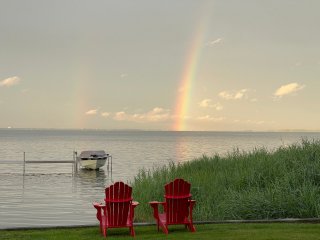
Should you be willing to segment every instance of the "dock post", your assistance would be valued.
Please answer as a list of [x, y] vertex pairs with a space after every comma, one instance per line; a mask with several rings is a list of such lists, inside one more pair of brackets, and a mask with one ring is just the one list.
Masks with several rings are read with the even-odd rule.
[[72, 176], [74, 176], [75, 171], [75, 167], [74, 154], [74, 150], [73, 153], [73, 157], [72, 170]]
[[78, 164], [77, 157], [77, 153], [75, 150], [73, 153], [74, 161], [75, 171], [77, 174], [78, 170]]
[[23, 152], [23, 177], [25, 174], [25, 166], [26, 162], [25, 157], [25, 152]]
[[112, 180], [112, 155], [111, 157], [111, 182]]

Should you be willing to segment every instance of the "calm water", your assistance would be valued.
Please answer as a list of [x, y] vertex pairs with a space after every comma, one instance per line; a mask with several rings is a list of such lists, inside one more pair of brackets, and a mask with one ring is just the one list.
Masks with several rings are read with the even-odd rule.
[[[320, 133], [264, 133], [242, 132], [172, 132], [150, 131], [107, 131], [61, 130], [30, 130], [0, 129], [0, 163], [21, 161], [21, 164], [0, 164], [0, 228], [73, 225], [96, 224], [95, 210], [92, 206], [93, 201], [103, 199], [104, 187], [114, 181], [120, 180], [125, 181], [131, 181], [141, 168], [147, 169], [166, 164], [171, 161], [178, 162], [188, 161], [201, 156], [205, 154], [209, 156], [216, 153], [225, 154], [236, 148], [243, 150], [251, 150], [255, 147], [265, 147], [272, 150], [280, 146], [298, 142], [303, 138], [312, 139], [320, 139]], [[27, 174], [23, 175], [23, 153], [25, 152], [26, 160], [72, 160], [74, 150], [79, 152], [83, 150], [104, 150], [113, 156], [113, 170], [112, 174], [104, 167], [98, 171], [90, 171], [82, 170], [73, 175], [71, 164], [28, 164], [25, 169]]]

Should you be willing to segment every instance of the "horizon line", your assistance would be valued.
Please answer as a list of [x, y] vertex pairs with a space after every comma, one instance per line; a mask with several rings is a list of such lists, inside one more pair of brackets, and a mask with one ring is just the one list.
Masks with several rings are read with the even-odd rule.
[[149, 131], [170, 132], [320, 132], [320, 129], [281, 129], [275, 130], [277, 129], [263, 130], [252, 130], [248, 129], [236, 130], [181, 130], [159, 129], [141, 129], [129, 128], [117, 129], [95, 128], [44, 128], [20, 127], [14, 128], [16, 127], [0, 127], [0, 130], [62, 130], [93, 131], [147, 131], [145, 132]]

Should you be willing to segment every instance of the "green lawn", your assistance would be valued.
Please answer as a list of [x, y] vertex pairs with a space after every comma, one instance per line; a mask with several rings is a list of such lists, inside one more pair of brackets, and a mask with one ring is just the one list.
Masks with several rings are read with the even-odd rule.
[[[150, 239], [154, 240], [161, 239], [182, 239], [186, 240], [190, 239], [194, 239], [241, 240], [248, 240], [252, 239], [257, 240], [313, 240], [320, 239], [320, 224], [290, 223], [276, 223], [260, 224], [218, 224], [196, 225], [197, 232], [191, 233], [185, 230], [183, 226], [171, 226], [169, 235], [166, 235], [161, 232], [157, 232], [156, 226], [149, 226], [145, 227], [139, 226], [135, 227], [136, 235], [135, 239]], [[64, 239], [77, 240], [87, 240], [103, 239], [99, 232], [98, 227], [82, 227], [80, 228], [68, 228], [25, 230], [0, 230], [0, 240], [28, 239], [33, 240], [39, 239], [44, 240], [60, 240]], [[108, 231], [108, 239], [133, 239], [129, 235], [127, 229], [112, 229]]]

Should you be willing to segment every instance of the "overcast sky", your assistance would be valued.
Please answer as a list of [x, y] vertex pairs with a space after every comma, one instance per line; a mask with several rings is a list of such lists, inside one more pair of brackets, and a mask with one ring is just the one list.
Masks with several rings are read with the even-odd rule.
[[[247, 0], [173, 0], [154, 1], [150, 0], [62, 0], [27, 0], [0, 0], [0, 128], [67, 128], [171, 130], [214, 130], [229, 131], [254, 130], [258, 131], [281, 130], [320, 130], [320, 13], [320, 0], [271, 0], [267, 1]], [[178, 102], [183, 101], [185, 111], [179, 111]], [[184, 87], [185, 78], [189, 78], [189, 88]]]

